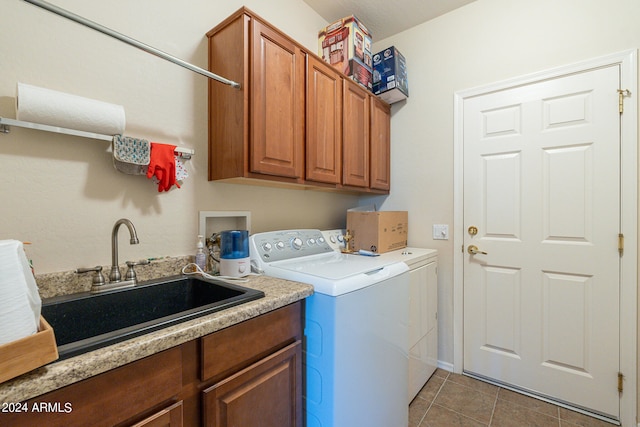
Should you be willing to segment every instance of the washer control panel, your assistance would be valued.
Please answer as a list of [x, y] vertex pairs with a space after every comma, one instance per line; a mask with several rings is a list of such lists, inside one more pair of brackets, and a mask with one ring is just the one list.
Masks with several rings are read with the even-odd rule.
[[300, 230], [288, 230], [258, 233], [255, 234], [250, 237], [251, 245], [251, 258], [258, 258], [263, 262], [267, 263], [300, 257], [325, 253], [332, 252], [332, 248], [327, 242], [321, 231], [313, 229], [302, 229]]
[[347, 230], [341, 229], [335, 229], [331, 230], [323, 230], [322, 233], [325, 239], [328, 243], [334, 250], [339, 252], [345, 248], [345, 243], [344, 236]]

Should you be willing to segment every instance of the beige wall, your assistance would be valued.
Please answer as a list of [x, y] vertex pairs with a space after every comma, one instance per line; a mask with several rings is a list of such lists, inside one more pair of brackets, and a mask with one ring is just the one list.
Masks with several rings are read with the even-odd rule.
[[[159, 194], [153, 184], [144, 177], [123, 175], [113, 169], [107, 142], [53, 134], [14, 127], [9, 135], [0, 135], [0, 169], [3, 178], [0, 182], [0, 239], [12, 238], [34, 242], [27, 250], [38, 273], [70, 270], [82, 266], [104, 265], [110, 262], [110, 233], [115, 221], [122, 217], [130, 218], [136, 226], [141, 243], [130, 247], [122, 230], [120, 261], [171, 255], [185, 255], [195, 252], [199, 210], [246, 210], [252, 212], [252, 231], [303, 227], [320, 228], [344, 228], [346, 208], [357, 205], [357, 197], [310, 191], [290, 190], [207, 182], [207, 79], [101, 34], [22, 1], [6, 1], [2, 6], [4, 20], [0, 28], [0, 117], [15, 118], [16, 83], [21, 82], [123, 105], [128, 119], [125, 134], [195, 148], [196, 155], [187, 165], [190, 175], [181, 189]], [[194, 0], [186, 3], [164, 0], [89, 2], [78, 0], [54, 0], [55, 4], [201, 67], [207, 68], [207, 42], [205, 33], [244, 4], [309, 48], [316, 50], [317, 31], [327, 23], [300, 0], [248, 1], [237, 0], [219, 1]]]
[[432, 224], [453, 224], [454, 197], [453, 192], [454, 92], [626, 50], [639, 48], [640, 44], [640, 3], [636, 0], [479, 0], [439, 18], [374, 44], [378, 50], [394, 44], [406, 56], [409, 73], [410, 98], [406, 102], [392, 107], [392, 190], [389, 198], [372, 198], [384, 209], [409, 209], [410, 245], [437, 248], [440, 252], [439, 285], [439, 361], [453, 364], [453, 250], [453, 237], [446, 241], [432, 240]]
[[[190, 177], [181, 189], [160, 195], [145, 178], [122, 175], [112, 169], [105, 143], [18, 129], [0, 138], [0, 193], [4, 199], [0, 207], [0, 238], [15, 238], [35, 242], [28, 250], [39, 272], [60, 271], [110, 262], [110, 229], [117, 218], [128, 217], [136, 224], [142, 243], [137, 247], [121, 247], [121, 259], [192, 253], [199, 210], [252, 210], [253, 231], [293, 227], [335, 228], [344, 226], [344, 209], [353, 205], [374, 202], [384, 209], [401, 209], [410, 211], [410, 245], [437, 248], [441, 253], [439, 276], [440, 361], [453, 363], [453, 233], [448, 241], [432, 241], [431, 225], [437, 223], [453, 225], [453, 96], [455, 92], [640, 46], [640, 3], [636, 0], [478, 0], [472, 4], [375, 44], [378, 50], [395, 44], [408, 59], [410, 94], [409, 101], [392, 106], [392, 192], [389, 197], [361, 198], [310, 191], [297, 191], [206, 182], [206, 79], [20, 1], [5, 2], [0, 32], [0, 115], [12, 118], [16, 82], [23, 82], [125, 105], [127, 116], [127, 133], [196, 148], [196, 155], [189, 165]], [[55, 0], [57, 4], [205, 68], [206, 64], [206, 31], [243, 4], [239, 1], [190, 1], [186, 10], [182, 3], [165, 0], [86, 2], [79, 0]], [[243, 3], [311, 49], [316, 49], [316, 30], [327, 23], [299, 0], [274, 0], [268, 4], [255, 0]]]

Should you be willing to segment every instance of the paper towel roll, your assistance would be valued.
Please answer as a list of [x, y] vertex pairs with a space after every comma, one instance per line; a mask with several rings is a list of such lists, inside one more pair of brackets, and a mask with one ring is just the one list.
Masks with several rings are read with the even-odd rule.
[[20, 339], [36, 333], [38, 329], [41, 307], [41, 301], [35, 280], [32, 273], [21, 242], [14, 240], [0, 240], [0, 345]]
[[123, 134], [125, 127], [125, 114], [123, 106], [38, 87], [18, 82], [16, 101], [16, 118], [19, 120], [107, 135]]

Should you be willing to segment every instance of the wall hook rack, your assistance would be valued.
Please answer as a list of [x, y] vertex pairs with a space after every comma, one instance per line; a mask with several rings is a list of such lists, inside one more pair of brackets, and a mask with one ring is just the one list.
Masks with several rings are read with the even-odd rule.
[[241, 88], [240, 83], [225, 78], [210, 72], [178, 58], [137, 40], [115, 31], [107, 27], [92, 21], [45, 1], [39, 0], [23, 0], [27, 2], [63, 17], [90, 28], [154, 55], [180, 66], [237, 89]]

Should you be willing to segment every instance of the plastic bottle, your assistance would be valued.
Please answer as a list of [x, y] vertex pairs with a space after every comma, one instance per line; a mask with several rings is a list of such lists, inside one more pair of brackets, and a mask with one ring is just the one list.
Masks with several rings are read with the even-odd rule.
[[204, 251], [203, 237], [202, 235], [198, 235], [197, 252], [196, 250], [195, 261], [196, 264], [203, 272], [206, 271], [206, 255]]

